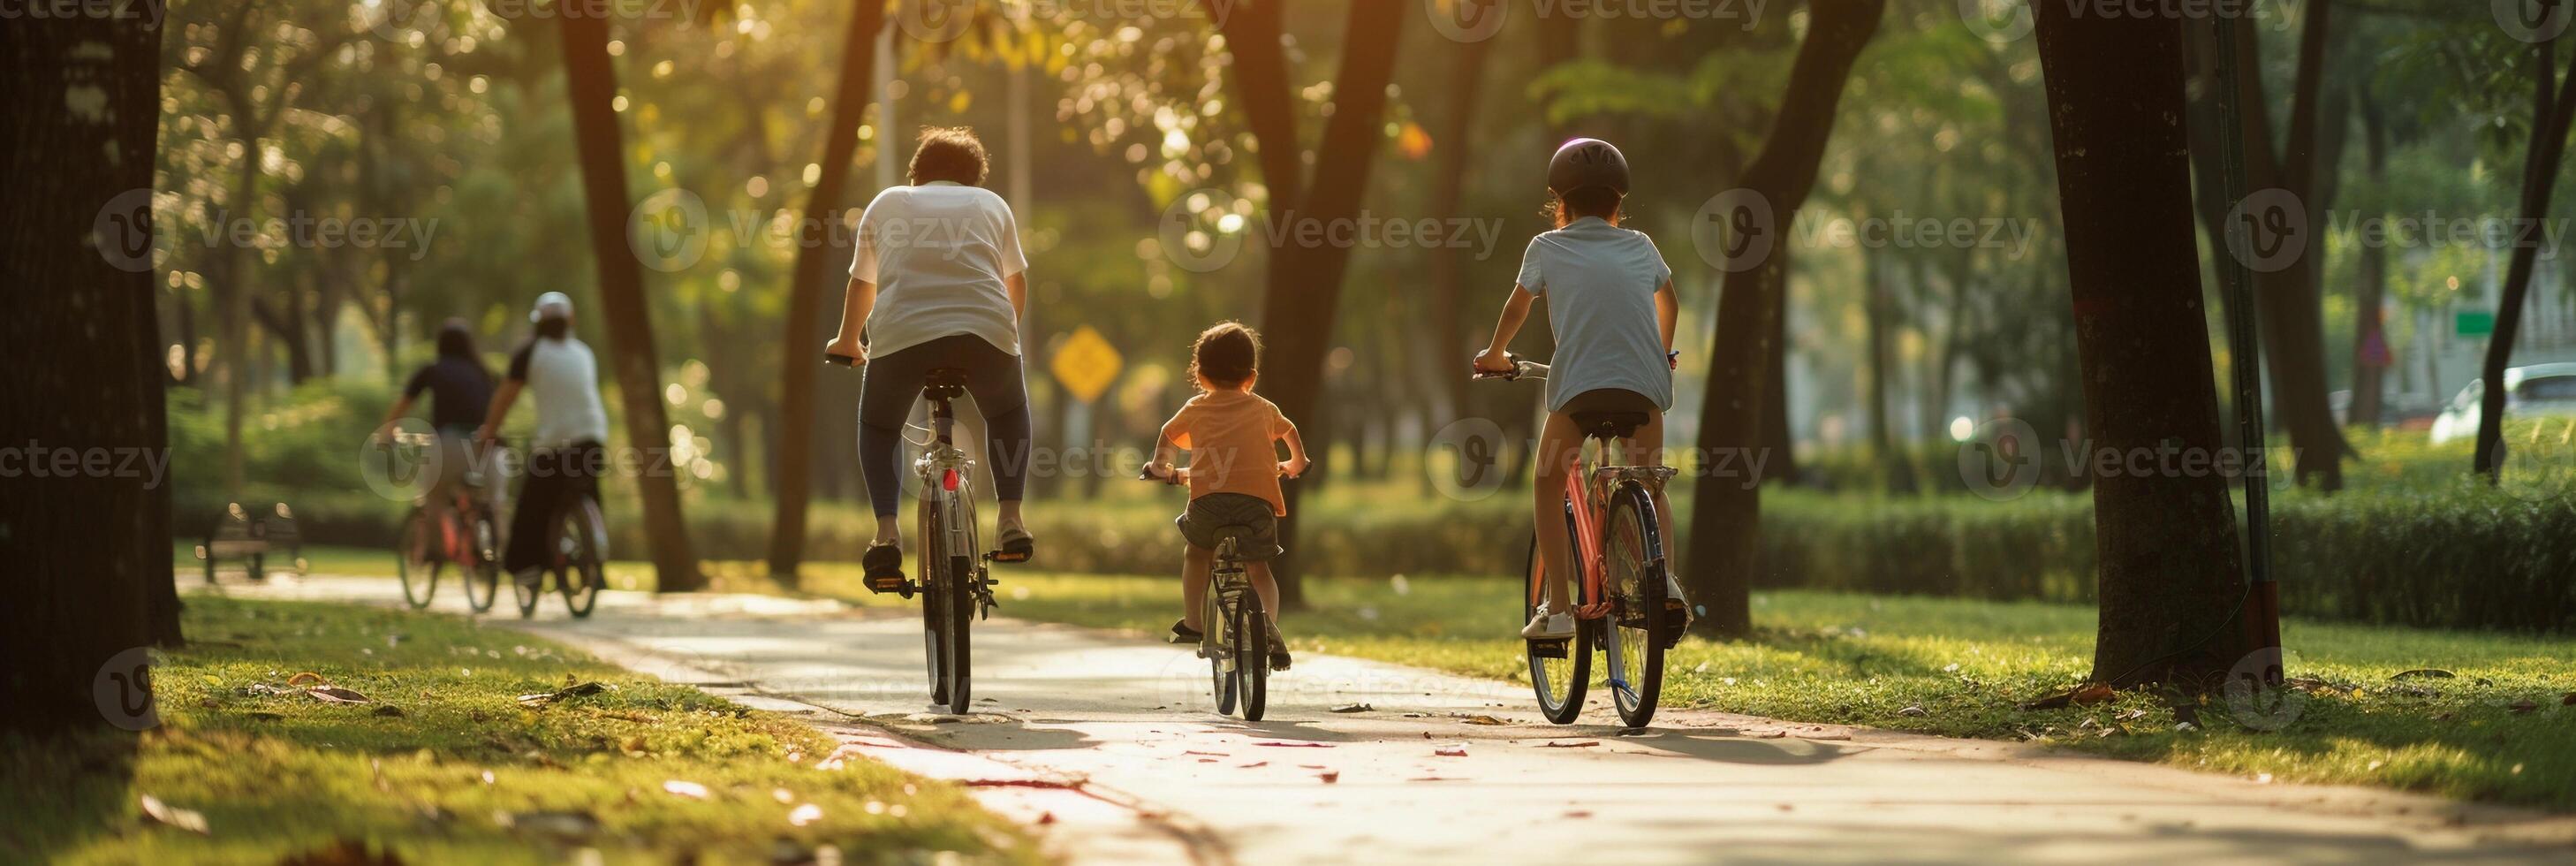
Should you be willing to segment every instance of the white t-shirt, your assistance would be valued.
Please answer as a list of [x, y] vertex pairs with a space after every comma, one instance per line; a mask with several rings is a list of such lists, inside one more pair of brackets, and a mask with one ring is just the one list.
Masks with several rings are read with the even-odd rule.
[[1588, 390], [1616, 388], [1640, 393], [1668, 411], [1673, 402], [1672, 373], [1663, 345], [1654, 297], [1672, 273], [1652, 241], [1643, 233], [1610, 225], [1597, 217], [1582, 217], [1557, 230], [1539, 234], [1529, 243], [1517, 281], [1519, 286], [1545, 299], [1556, 345], [1548, 379], [1550, 411], [1559, 411], [1574, 397]]
[[583, 441], [605, 444], [608, 437], [608, 423], [600, 395], [595, 355], [585, 343], [568, 335], [562, 339], [534, 338], [513, 355], [507, 376], [523, 385], [534, 396], [537, 424], [530, 441], [532, 448], [559, 448]]
[[1019, 354], [1017, 321], [1002, 281], [1027, 267], [1012, 212], [1000, 196], [983, 188], [936, 180], [921, 186], [895, 186], [882, 191], [862, 213], [851, 277], [877, 284], [878, 295], [867, 324], [869, 354], [880, 356], [943, 337], [971, 333], [1013, 356]]

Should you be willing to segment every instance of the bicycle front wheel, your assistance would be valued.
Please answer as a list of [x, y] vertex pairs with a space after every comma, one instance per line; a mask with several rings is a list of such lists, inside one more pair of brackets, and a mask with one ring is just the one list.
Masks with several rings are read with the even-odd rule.
[[558, 587], [563, 596], [569, 613], [576, 619], [588, 617], [595, 608], [599, 593], [604, 588], [603, 555], [605, 540], [604, 518], [595, 499], [583, 495], [573, 507], [566, 509], [561, 519], [561, 542], [564, 546], [558, 570]]
[[500, 551], [497, 528], [489, 514], [478, 511], [470, 522], [471, 541], [474, 559], [462, 576], [471, 610], [476, 613], [488, 612], [496, 601], [500, 569]]
[[[1530, 678], [1543, 716], [1554, 724], [1570, 724], [1579, 716], [1590, 677], [1592, 622], [1578, 621], [1575, 636], [1566, 639], [1525, 640]], [[1525, 588], [1520, 623], [1527, 623], [1546, 596], [1544, 566], [1538, 552], [1537, 539], [1533, 533], [1525, 566]], [[1568, 576], [1577, 605], [1583, 601], [1583, 587], [1579, 571]], [[1567, 514], [1569, 540], [1573, 531], [1570, 505]]]
[[1221, 595], [1213, 579], [1202, 604], [1202, 636], [1200, 652], [1209, 665], [1216, 714], [1232, 715], [1237, 701], [1237, 684], [1232, 671], [1233, 659], [1227, 649], [1231, 642], [1226, 633], [1231, 627], [1231, 619], [1221, 600]]
[[443, 562], [440, 557], [432, 555], [431, 548], [440, 541], [432, 537], [433, 528], [424, 509], [415, 508], [405, 523], [398, 544], [398, 572], [406, 602], [414, 610], [426, 609], [433, 599], [437, 581]]
[[1606, 651], [1614, 703], [1623, 722], [1632, 729], [1648, 726], [1657, 708], [1664, 667], [1665, 643], [1662, 639], [1666, 589], [1663, 549], [1656, 512], [1650, 495], [1641, 487], [1630, 482], [1612, 495], [1606, 530], [1604, 563], [1606, 588], [1613, 601]]
[[1267, 655], [1270, 635], [1266, 615], [1258, 593], [1247, 589], [1241, 595], [1235, 610], [1235, 620], [1233, 628], [1236, 678], [1239, 682], [1243, 717], [1247, 721], [1260, 721], [1265, 713], [1266, 695]]
[[948, 617], [946, 608], [947, 582], [941, 574], [945, 559], [934, 554], [941, 523], [932, 500], [926, 495], [918, 507], [915, 575], [921, 598], [926, 673], [931, 691], [930, 702], [935, 705], [948, 703], [948, 695], [943, 656], [945, 652]]

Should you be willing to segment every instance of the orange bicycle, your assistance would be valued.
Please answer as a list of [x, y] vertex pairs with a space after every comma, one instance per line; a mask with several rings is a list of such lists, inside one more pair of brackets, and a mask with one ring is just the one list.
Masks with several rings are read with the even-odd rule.
[[[1679, 471], [1670, 467], [1621, 465], [1617, 460], [1638, 428], [1649, 420], [1646, 412], [1577, 412], [1572, 415], [1585, 440], [1576, 470], [1565, 476], [1564, 513], [1572, 545], [1576, 632], [1571, 638], [1525, 640], [1530, 679], [1544, 716], [1553, 723], [1570, 724], [1579, 716], [1590, 680], [1592, 650], [1597, 647], [1605, 655], [1605, 678], [1622, 721], [1631, 728], [1649, 724], [1659, 701], [1666, 651], [1677, 642], [1688, 621], [1687, 603], [1669, 592], [1667, 557], [1654, 495]], [[1524, 605], [1515, 624], [1528, 621], [1545, 599], [1546, 575], [1534, 530], [1525, 567]], [[1476, 372], [1476, 378], [1545, 379], [1549, 366], [1511, 357], [1515, 367], [1509, 372]]]

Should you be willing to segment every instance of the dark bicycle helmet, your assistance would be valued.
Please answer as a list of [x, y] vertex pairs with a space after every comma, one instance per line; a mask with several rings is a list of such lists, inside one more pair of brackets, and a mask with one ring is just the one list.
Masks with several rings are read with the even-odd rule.
[[1598, 186], [1607, 187], [1623, 196], [1630, 190], [1630, 171], [1623, 154], [1611, 144], [1595, 138], [1577, 138], [1569, 141], [1556, 150], [1550, 161], [1547, 179], [1549, 190], [1561, 196], [1581, 188]]

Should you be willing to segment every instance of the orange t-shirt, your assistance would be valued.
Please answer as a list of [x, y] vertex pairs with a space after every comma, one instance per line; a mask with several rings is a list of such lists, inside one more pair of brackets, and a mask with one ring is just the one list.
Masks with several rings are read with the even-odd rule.
[[1274, 443], [1295, 428], [1273, 403], [1248, 391], [1230, 390], [1200, 394], [1189, 400], [1164, 428], [1174, 445], [1190, 452], [1190, 497], [1194, 499], [1214, 493], [1234, 493], [1258, 497], [1270, 502], [1277, 516], [1287, 515], [1277, 469], [1279, 458]]

